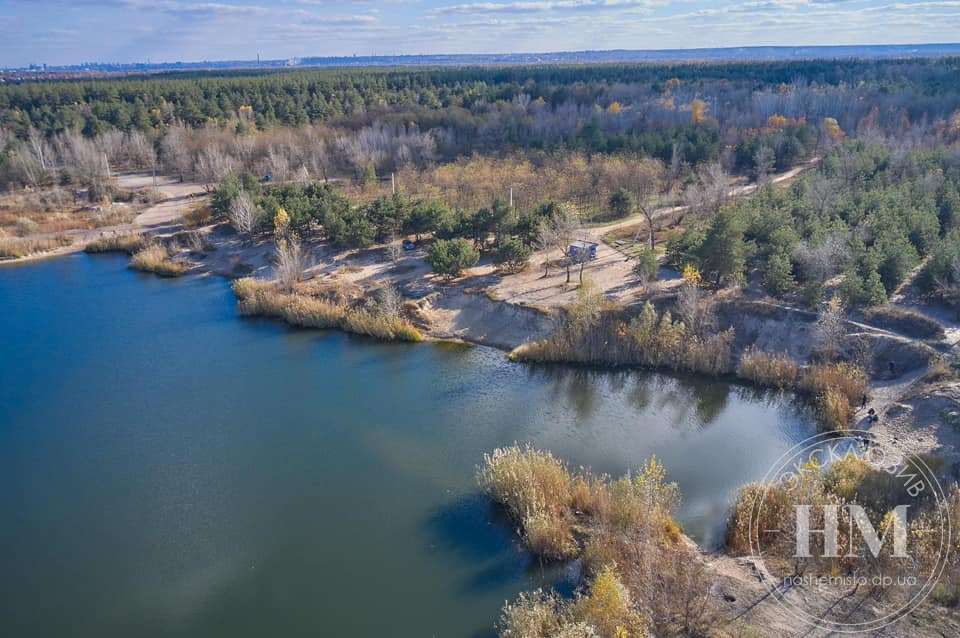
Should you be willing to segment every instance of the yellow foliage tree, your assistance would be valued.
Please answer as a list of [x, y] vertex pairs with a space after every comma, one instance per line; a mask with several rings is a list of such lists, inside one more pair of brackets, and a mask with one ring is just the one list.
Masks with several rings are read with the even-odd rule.
[[828, 137], [833, 141], [840, 141], [846, 135], [835, 118], [829, 117], [823, 118], [823, 128]]
[[696, 287], [700, 287], [702, 280], [702, 275], [698, 268], [692, 264], [686, 264], [683, 269], [682, 276], [685, 283]]
[[776, 114], [769, 116], [767, 123], [768, 127], [776, 129], [781, 129], [787, 126], [789, 122], [788, 118], [782, 115]]
[[617, 101], [613, 101], [608, 107], [608, 112], [612, 114], [619, 114], [622, 110], [622, 105]]
[[606, 566], [598, 574], [592, 583], [588, 594], [576, 602], [574, 609], [574, 618], [595, 627], [598, 636], [605, 638], [617, 638], [626, 637], [635, 638], [646, 635], [644, 618], [633, 608], [630, 593], [620, 580], [612, 566]]
[[277, 211], [273, 220], [274, 230], [275, 236], [281, 237], [286, 235], [289, 230], [290, 220], [289, 214], [285, 210], [284, 208], [280, 207]]
[[692, 123], [697, 124], [703, 123], [706, 120], [708, 105], [705, 101], [698, 99], [694, 99], [690, 104]]

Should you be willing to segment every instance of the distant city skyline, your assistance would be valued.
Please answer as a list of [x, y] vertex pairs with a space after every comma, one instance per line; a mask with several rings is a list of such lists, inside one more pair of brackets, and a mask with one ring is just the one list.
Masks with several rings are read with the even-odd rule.
[[244, 59], [276, 59], [321, 56], [542, 52], [623, 49], [677, 49], [711, 47], [954, 43], [960, 33], [960, 0], [921, 0], [889, 2], [866, 0], [351, 0], [222, 0], [214, 2], [187, 0], [0, 0], [0, 67], [21, 67], [33, 64], [67, 65], [88, 62], [130, 63]]

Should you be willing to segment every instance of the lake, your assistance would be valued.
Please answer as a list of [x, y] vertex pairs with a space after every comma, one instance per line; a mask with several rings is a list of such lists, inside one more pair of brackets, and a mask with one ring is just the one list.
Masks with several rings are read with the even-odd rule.
[[679, 517], [686, 531], [703, 543], [716, 544], [735, 487], [760, 478], [779, 455], [814, 429], [790, 399], [724, 383], [641, 372], [611, 372], [512, 364], [497, 350], [456, 345], [386, 344], [333, 332], [294, 331], [272, 322], [239, 318], [228, 282], [217, 278], [161, 279], [128, 271], [125, 258], [75, 256], [0, 270], [0, 634], [10, 636], [428, 636], [490, 636], [503, 602], [523, 590], [556, 583], [569, 589], [571, 567], [543, 568], [517, 545], [512, 528], [475, 488], [474, 471], [486, 451], [518, 440], [550, 450], [572, 464], [620, 476], [655, 453], [685, 494]]

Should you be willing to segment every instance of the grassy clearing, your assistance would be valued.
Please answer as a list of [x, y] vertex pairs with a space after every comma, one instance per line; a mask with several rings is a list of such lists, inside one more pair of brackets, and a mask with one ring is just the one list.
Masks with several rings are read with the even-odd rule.
[[679, 488], [666, 480], [665, 468], [654, 458], [647, 462], [638, 473], [615, 480], [583, 470], [572, 472], [551, 453], [516, 445], [487, 454], [478, 472], [478, 484], [519, 523], [520, 534], [531, 551], [546, 559], [563, 560], [580, 557], [587, 575], [579, 595], [568, 600], [540, 591], [521, 595], [517, 601], [505, 606], [500, 624], [501, 636], [628, 636], [692, 634], [705, 625], [709, 586], [702, 573], [702, 562], [672, 517], [679, 502]]
[[190, 269], [186, 263], [170, 259], [169, 253], [164, 246], [156, 244], [141, 249], [133, 254], [130, 263], [131, 268], [145, 272], [150, 272], [165, 277], [177, 277], [186, 273]]
[[557, 331], [545, 340], [523, 344], [510, 353], [510, 358], [515, 361], [550, 362], [568, 362], [613, 365], [633, 365], [695, 372], [716, 376], [731, 372], [733, 334], [732, 330], [710, 335], [693, 334], [682, 321], [674, 320], [669, 311], [659, 314], [650, 303], [646, 304], [640, 314], [632, 318], [626, 317], [621, 307], [608, 300], [586, 284], [575, 303], [571, 306]]
[[0, 237], [0, 260], [11, 260], [52, 251], [72, 244], [72, 239], [67, 236], [61, 235], [51, 238], [36, 239]]
[[365, 307], [333, 288], [324, 290], [312, 289], [313, 295], [302, 292], [283, 292], [275, 284], [251, 278], [235, 280], [233, 287], [239, 302], [240, 311], [245, 315], [278, 318], [293, 326], [322, 329], [338, 329], [381, 339], [414, 342], [422, 341], [423, 337], [419, 330], [399, 312], [388, 312], [383, 307], [371, 306]]
[[114, 233], [103, 236], [87, 244], [83, 250], [88, 253], [124, 252], [131, 255], [142, 249], [145, 245], [145, 238], [141, 233], [135, 232], [128, 233]]

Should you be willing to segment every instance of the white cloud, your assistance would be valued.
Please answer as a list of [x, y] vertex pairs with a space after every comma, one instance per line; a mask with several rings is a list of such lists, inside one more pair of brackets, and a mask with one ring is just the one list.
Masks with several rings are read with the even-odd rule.
[[479, 2], [440, 7], [430, 11], [434, 15], [469, 15], [505, 13], [535, 13], [553, 11], [597, 11], [623, 9], [634, 7], [649, 7], [665, 3], [657, 0], [521, 0], [513, 2]]

